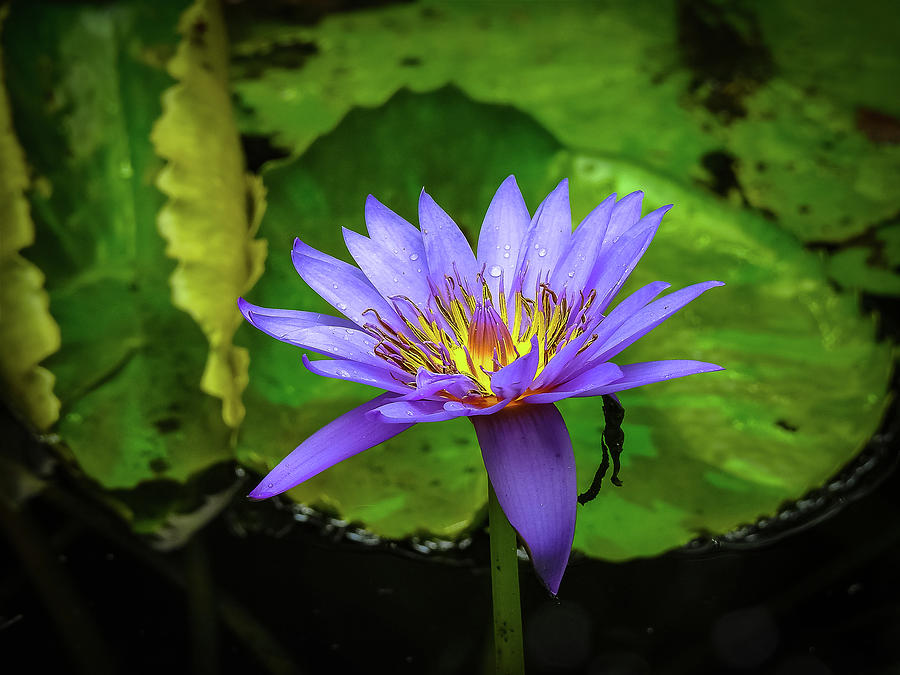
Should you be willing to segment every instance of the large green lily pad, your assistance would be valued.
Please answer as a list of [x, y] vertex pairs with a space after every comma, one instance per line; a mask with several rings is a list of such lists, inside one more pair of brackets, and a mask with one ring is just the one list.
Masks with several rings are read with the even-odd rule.
[[[248, 299], [267, 306], [332, 311], [296, 276], [287, 253], [295, 234], [319, 249], [348, 260], [340, 238], [340, 225], [363, 231], [363, 200], [370, 191], [415, 223], [415, 202], [422, 185], [455, 217], [473, 242], [492, 192], [507, 174], [515, 172], [531, 209], [561, 176], [569, 176], [576, 220], [612, 191], [646, 190], [646, 210], [667, 202], [676, 204], [630, 286], [661, 278], [679, 286], [718, 277], [729, 285], [704, 296], [620, 357], [620, 362], [667, 358], [694, 358], [723, 364], [727, 371], [647, 387], [621, 395], [627, 410], [623, 489], [604, 489], [596, 500], [580, 510], [575, 545], [587, 554], [612, 559], [654, 554], [683, 543], [699, 532], [729, 530], [820, 484], [855, 453], [876, 428], [885, 399], [891, 357], [889, 348], [875, 343], [873, 320], [860, 316], [855, 297], [836, 293], [827, 283], [820, 260], [771, 223], [664, 176], [616, 158], [566, 151], [531, 118], [509, 108], [475, 103], [456, 90], [447, 88], [422, 96], [403, 91], [379, 109], [351, 111], [336, 130], [312, 144], [300, 158], [264, 173], [270, 206], [261, 228], [273, 251], [266, 272]], [[424, 532], [451, 535], [465, 528], [484, 505], [485, 487], [474, 436], [464, 421], [421, 426], [327, 471], [291, 492], [297, 500], [327, 507], [388, 537]], [[303, 370], [297, 350], [247, 327], [237, 337], [251, 352], [250, 383], [245, 399], [248, 411], [237, 449], [241, 458], [262, 467], [272, 465], [325, 422], [376, 393], [366, 387], [316, 378]], [[561, 404], [576, 447], [580, 485], [586, 488], [599, 461], [600, 400], [584, 399]]]
[[[330, 16], [314, 26], [236, 22], [234, 85], [240, 99], [243, 131], [273, 136], [275, 143], [299, 154], [319, 135], [331, 130], [353, 106], [379, 106], [401, 87], [427, 92], [450, 82], [478, 101], [512, 105], [533, 116], [566, 146], [626, 158], [675, 178], [725, 183], [719, 188], [777, 216], [780, 225], [805, 241], [842, 241], [876, 224], [900, 210], [895, 184], [900, 173], [900, 146], [875, 141], [857, 121], [860, 105], [896, 117], [897, 101], [889, 84], [900, 79], [896, 13], [886, 6], [867, 6], [862, 17], [844, 2], [760, 3], [740, 8], [725, 4], [618, 0], [598, 6], [590, 3], [442, 3], [400, 6]], [[727, 176], [709, 177], [710, 166], [718, 164], [718, 170], [733, 171], [734, 185], [727, 185]]]

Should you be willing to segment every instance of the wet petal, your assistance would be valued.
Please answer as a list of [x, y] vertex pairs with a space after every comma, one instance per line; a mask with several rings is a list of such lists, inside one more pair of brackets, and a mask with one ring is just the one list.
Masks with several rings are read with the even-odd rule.
[[714, 287], [723, 286], [723, 282], [715, 281], [707, 281], [684, 288], [674, 292], [649, 304], [629, 317], [612, 335], [598, 345], [591, 359], [606, 360], [614, 356], [650, 331], [704, 292]]
[[604, 395], [636, 387], [695, 374], [725, 370], [720, 365], [690, 360], [663, 360], [657, 361], [621, 365], [622, 377], [608, 384], [576, 394], [578, 397]]
[[568, 186], [568, 180], [564, 179], [558, 185], [545, 199], [538, 208], [525, 234], [517, 263], [517, 274], [524, 273], [523, 291], [530, 296], [534, 294], [537, 281], [546, 279], [554, 268], [568, 244], [572, 231]]
[[505, 407], [509, 401], [501, 401], [489, 407], [480, 407], [456, 401], [436, 400], [395, 400], [379, 407], [371, 412], [370, 416], [386, 423], [421, 422], [443, 421], [465, 416], [469, 417], [490, 415]]
[[575, 464], [571, 441], [562, 417], [554, 405], [519, 405], [493, 415], [472, 418], [490, 480], [504, 513], [527, 545], [537, 574], [553, 594], [557, 593], [573, 543], [576, 515], [577, 493]]
[[604, 249], [611, 246], [621, 237], [627, 233], [640, 220], [642, 201], [645, 194], [641, 191], [636, 191], [627, 195], [616, 203], [611, 215], [609, 225], [605, 234], [603, 245]]
[[534, 404], [553, 403], [567, 398], [583, 396], [585, 392], [593, 390], [601, 386], [607, 385], [623, 376], [622, 370], [614, 364], [606, 362], [589, 369], [577, 376], [550, 391], [529, 396], [523, 401], [527, 404]]
[[[535, 380], [535, 389], [554, 389], [557, 383], [562, 383], [583, 372], [597, 348], [637, 311], [643, 307], [664, 290], [670, 287], [669, 283], [659, 281], [650, 283], [634, 292], [616, 306], [598, 325], [592, 326], [581, 336], [565, 345], [550, 361]], [[583, 349], [585, 344], [593, 335], [598, 336], [590, 347]]]
[[514, 177], [510, 175], [498, 188], [485, 215], [478, 241], [477, 267], [479, 271], [484, 268], [485, 272], [484, 277], [496, 301], [498, 295], [501, 275], [504, 280], [505, 289], [508, 290], [515, 273], [521, 243], [530, 222], [530, 217], [525, 203]]
[[419, 219], [429, 268], [432, 280], [438, 283], [446, 276], [455, 276], [454, 270], [459, 273], [461, 278], [473, 284], [477, 272], [476, 259], [463, 233], [456, 224], [423, 189], [419, 202]]
[[374, 446], [410, 428], [413, 424], [385, 424], [367, 417], [367, 413], [396, 397], [392, 394], [383, 394], [335, 419], [309, 437], [274, 468], [248, 496], [254, 499], [262, 499], [279, 494], [314, 476], [337, 463]]
[[437, 374], [420, 367], [413, 384], [414, 390], [407, 393], [398, 400], [406, 400], [415, 401], [427, 399], [441, 399], [443, 403], [446, 399], [438, 396], [438, 392], [446, 392], [455, 397], [461, 398], [471, 392], [475, 386], [470, 377], [458, 374]]
[[364, 314], [368, 308], [377, 311], [381, 317], [396, 327], [402, 327], [402, 323], [392, 306], [375, 288], [361, 271], [353, 266], [320, 253], [316, 256], [310, 255], [306, 250], [314, 250], [297, 240], [291, 256], [296, 270], [306, 283], [319, 295], [346, 316], [360, 326], [376, 321], [371, 312]]
[[341, 359], [337, 360], [322, 360], [312, 361], [304, 354], [302, 358], [304, 365], [313, 373], [321, 376], [350, 381], [372, 386], [396, 393], [405, 394], [410, 391], [410, 387], [401, 382], [395, 371], [393, 376], [390, 370], [366, 363]]
[[629, 235], [620, 240], [615, 247], [602, 251], [588, 280], [587, 287], [596, 291], [597, 297], [593, 306], [596, 311], [603, 311], [613, 299], [627, 279], [649, 246], [656, 232], [656, 227], [645, 231]]
[[579, 291], [584, 289], [598, 257], [615, 203], [615, 192], [591, 211], [579, 225], [571, 237], [565, 251], [558, 262], [551, 277], [551, 287], [558, 290], [564, 288], [569, 289], [570, 295], [577, 296]]
[[[344, 318], [319, 313], [296, 310], [276, 309], [257, 306], [239, 297], [238, 306], [240, 311], [248, 322], [255, 326], [253, 317], [266, 317], [273, 320], [278, 319], [277, 324], [287, 330], [296, 330], [318, 326], [330, 326], [351, 328], [357, 330], [356, 324]], [[275, 325], [271, 320], [267, 325], [271, 326]], [[263, 331], [272, 335], [267, 329]]]

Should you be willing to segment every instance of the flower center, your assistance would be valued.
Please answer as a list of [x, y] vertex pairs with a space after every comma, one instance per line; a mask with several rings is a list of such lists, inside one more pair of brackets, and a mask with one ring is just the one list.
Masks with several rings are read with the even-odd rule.
[[415, 375], [421, 367], [433, 373], [466, 375], [472, 380], [474, 394], [484, 397], [493, 396], [489, 375], [530, 352], [535, 337], [539, 354], [537, 372], [541, 371], [563, 346], [583, 333], [590, 323], [589, 311], [596, 292], [572, 300], [564, 293], [558, 294], [545, 283], [538, 283], [532, 298], [521, 291], [521, 277], [508, 302], [501, 282], [496, 304], [483, 275], [479, 274], [476, 282], [482, 287], [479, 298], [459, 276], [446, 276], [442, 287], [431, 284], [432, 293], [424, 310], [404, 296], [395, 296], [391, 299], [403, 326], [392, 325], [370, 309], [376, 321], [363, 327], [379, 340], [374, 350], [375, 354], [410, 374], [409, 384], [414, 384]]

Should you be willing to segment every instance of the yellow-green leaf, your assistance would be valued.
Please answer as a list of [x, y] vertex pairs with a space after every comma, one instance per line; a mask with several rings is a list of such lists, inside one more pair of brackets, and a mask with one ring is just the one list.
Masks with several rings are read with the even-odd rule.
[[[2, 51], [0, 51], [0, 377], [10, 404], [31, 424], [38, 429], [45, 429], [55, 422], [59, 413], [59, 402], [53, 393], [54, 375], [38, 365], [44, 358], [58, 350], [60, 342], [59, 328], [48, 311], [48, 297], [43, 288], [44, 277], [38, 268], [20, 255], [18, 251], [34, 243], [34, 229], [25, 192], [29, 184], [24, 158], [13, 129], [9, 103], [3, 81]], [[8, 8], [2, 8], [0, 14], [1, 29]]]
[[174, 57], [168, 62], [168, 71], [178, 82], [163, 94], [163, 114], [154, 127], [151, 137], [158, 155], [169, 161], [156, 180], [157, 187], [170, 198], [157, 217], [158, 229], [167, 242], [167, 254], [179, 262], [171, 278], [173, 305], [187, 312], [200, 325], [209, 342], [210, 351], [201, 382], [202, 390], [223, 400], [222, 417], [231, 428], [239, 425], [245, 413], [240, 395], [247, 383], [248, 353], [231, 342], [241, 318], [236, 306], [237, 297], [249, 289], [261, 274], [266, 253], [266, 241], [253, 239], [264, 204], [262, 184], [246, 175], [237, 129], [233, 118], [227, 83], [227, 42], [219, 5], [211, 0], [199, 0], [185, 11], [178, 25], [182, 38]]

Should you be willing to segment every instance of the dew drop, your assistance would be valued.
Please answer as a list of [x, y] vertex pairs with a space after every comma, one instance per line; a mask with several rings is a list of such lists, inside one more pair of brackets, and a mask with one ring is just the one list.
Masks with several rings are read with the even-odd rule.
[[350, 374], [348, 370], [341, 369], [337, 371], [337, 375], [341, 377], [349, 377]]
[[393, 281], [396, 283], [397, 282], [399, 282], [399, 278], [397, 277], [393, 277]]
[[338, 353], [339, 350], [337, 346], [333, 346], [332, 349], [332, 350], [334, 353]]
[[274, 488], [274, 484], [272, 483], [268, 483], [267, 486], [269, 489]]
[[413, 416], [413, 412], [408, 410], [406, 412], [407, 417], [408, 416]]
[[547, 253], [547, 249], [545, 248], [541, 248], [538, 253], [538, 256], [541, 257], [545, 257]]
[[422, 272], [422, 269], [421, 268], [417, 268], [417, 272]]
[[505, 252], [503, 256], [504, 258], [508, 258], [510, 257], [510, 253], [509, 252]]
[[538, 249], [540, 246], [539, 242], [534, 244], [534, 249]]
[[342, 302], [340, 303], [338, 303], [337, 306], [339, 310], [343, 311], [347, 309], [347, 304]]
[[568, 274], [569, 279], [570, 278], [573, 278], [575, 274], [575, 272], [574, 271], [570, 271]]
[[502, 271], [500, 266], [499, 265], [495, 265], [491, 267], [489, 271], [491, 276], [496, 278], [500, 276]]
[[409, 260], [412, 261], [416, 261], [419, 257], [420, 256], [416, 253], [412, 253], [409, 257]]
[[332, 285], [333, 289], [337, 289], [338, 288], [338, 284], [337, 283], [333, 283]]
[[505, 246], [504, 244], [504, 249], [508, 251], [509, 249], [510, 251], [511, 246], [510, 244], [506, 244]]

